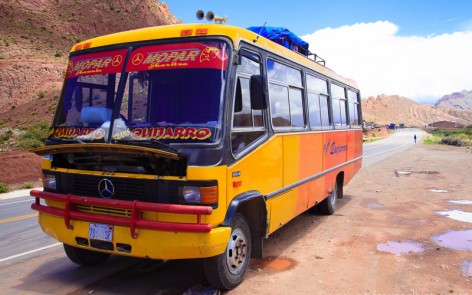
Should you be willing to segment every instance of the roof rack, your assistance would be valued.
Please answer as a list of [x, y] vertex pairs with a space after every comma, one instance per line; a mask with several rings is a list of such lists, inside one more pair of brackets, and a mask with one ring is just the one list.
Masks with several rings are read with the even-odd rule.
[[324, 66], [326, 66], [326, 62], [325, 59], [321, 58], [321, 57], [314, 53], [309, 52], [308, 55], [309, 56], [313, 56], [313, 61]]
[[254, 43], [256, 43], [259, 37], [262, 36], [276, 43], [289, 49], [306, 57], [313, 56], [313, 61], [319, 64], [325, 66], [327, 62], [316, 54], [310, 52], [308, 48], [309, 44], [293, 33], [286, 28], [282, 27], [271, 27], [265, 26], [265, 22], [264, 25], [260, 27], [258, 26], [246, 28], [249, 30], [254, 32], [259, 35], [254, 39]]

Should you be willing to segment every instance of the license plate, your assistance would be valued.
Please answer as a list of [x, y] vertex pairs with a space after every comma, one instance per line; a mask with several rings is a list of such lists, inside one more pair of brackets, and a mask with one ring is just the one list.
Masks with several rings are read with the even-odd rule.
[[113, 239], [113, 225], [102, 224], [94, 223], [90, 223], [89, 226], [89, 238], [92, 239], [111, 242]]

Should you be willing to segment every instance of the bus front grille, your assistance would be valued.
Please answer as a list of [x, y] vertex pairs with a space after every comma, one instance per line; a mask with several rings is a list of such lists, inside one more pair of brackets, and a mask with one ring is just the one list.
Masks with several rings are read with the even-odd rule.
[[157, 180], [147, 179], [142, 179], [126, 178], [102, 176], [75, 174], [62, 174], [61, 193], [68, 193], [76, 195], [102, 198], [99, 191], [99, 184], [101, 180], [108, 179], [113, 184], [114, 192], [111, 198], [118, 200], [129, 200], [127, 201], [137, 200], [147, 202], [156, 202], [158, 198], [158, 184]]

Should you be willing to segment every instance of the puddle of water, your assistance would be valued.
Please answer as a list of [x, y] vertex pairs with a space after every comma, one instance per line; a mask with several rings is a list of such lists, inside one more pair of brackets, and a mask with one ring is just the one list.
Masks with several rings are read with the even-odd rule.
[[438, 193], [447, 193], [448, 191], [449, 190], [439, 189], [430, 189], [431, 192]]
[[445, 211], [437, 211], [436, 213], [443, 216], [447, 217], [451, 219], [459, 221], [472, 223], [472, 212], [467, 212], [459, 210], [447, 210]]
[[382, 204], [374, 202], [370, 202], [366, 204], [366, 207], [373, 209], [380, 209], [385, 207]]
[[462, 270], [463, 274], [467, 276], [472, 277], [472, 260], [470, 261], [465, 261], [462, 265]]
[[413, 173], [413, 171], [398, 171], [397, 169], [396, 174], [399, 175], [409, 175]]
[[437, 244], [441, 246], [455, 250], [459, 250], [472, 251], [472, 230], [466, 230], [464, 231], [450, 231], [435, 237], [434, 236], [432, 240]]
[[297, 263], [295, 260], [289, 258], [270, 256], [268, 257], [264, 257], [264, 259], [262, 260], [255, 260], [255, 265], [251, 268], [258, 269], [266, 269], [274, 271], [283, 271], [288, 270], [294, 268]]
[[377, 250], [380, 251], [387, 252], [389, 253], [398, 255], [416, 253], [420, 253], [424, 251], [423, 245], [419, 243], [410, 241], [397, 242], [393, 241], [388, 241], [387, 243], [383, 244], [378, 244], [377, 246]]
[[262, 262], [256, 263], [257, 268], [265, 269], [269, 269], [275, 271], [283, 271], [291, 269], [297, 264], [294, 260], [288, 258], [276, 257], [271, 256], [263, 259]]
[[472, 201], [470, 200], [451, 200], [447, 202], [451, 203], [465, 205], [472, 205]]

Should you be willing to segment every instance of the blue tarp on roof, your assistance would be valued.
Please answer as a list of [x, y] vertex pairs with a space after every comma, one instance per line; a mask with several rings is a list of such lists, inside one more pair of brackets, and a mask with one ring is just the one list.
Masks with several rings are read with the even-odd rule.
[[309, 44], [297, 36], [286, 28], [282, 27], [270, 27], [264, 26], [262, 27], [258, 26], [248, 27], [247, 29], [260, 35], [283, 46], [295, 51], [297, 51], [307, 56], [309, 52], [308, 48]]

